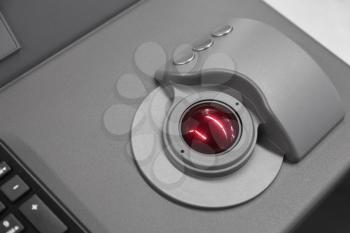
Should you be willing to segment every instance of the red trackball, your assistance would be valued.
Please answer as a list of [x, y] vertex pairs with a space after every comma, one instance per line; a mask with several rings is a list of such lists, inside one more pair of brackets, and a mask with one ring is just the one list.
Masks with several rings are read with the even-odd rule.
[[233, 146], [239, 137], [240, 125], [236, 115], [227, 107], [221, 104], [213, 102], [214, 103], [206, 102], [204, 103], [198, 104], [190, 108], [183, 117], [181, 123], [181, 132], [184, 140], [193, 150], [205, 154], [218, 154], [226, 151]]

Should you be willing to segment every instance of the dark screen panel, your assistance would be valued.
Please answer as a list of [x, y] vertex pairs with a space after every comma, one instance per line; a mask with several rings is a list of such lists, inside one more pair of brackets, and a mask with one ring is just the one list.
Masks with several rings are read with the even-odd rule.
[[65, 47], [74, 41], [103, 23], [114, 16], [141, 0], [61, 0], [0, 0], [0, 10], [3, 14], [22, 47], [20, 51], [8, 57], [0, 62], [0, 86], [5, 84]]

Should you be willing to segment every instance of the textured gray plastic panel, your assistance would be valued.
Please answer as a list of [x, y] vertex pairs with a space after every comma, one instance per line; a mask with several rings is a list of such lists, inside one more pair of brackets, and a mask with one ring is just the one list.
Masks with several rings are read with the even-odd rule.
[[[141, 74], [134, 67], [133, 53], [138, 46], [148, 41], [158, 42], [168, 53], [179, 44], [192, 42], [206, 34], [214, 27], [226, 23], [231, 17], [250, 17], [270, 24], [290, 37], [309, 53], [330, 77], [341, 96], [347, 113], [350, 109], [350, 69], [318, 44], [260, 1], [202, 0], [149, 0], [74, 46], [14, 83], [0, 93], [0, 135], [33, 170], [94, 233], [106, 232], [110, 233], [121, 232], [129, 233], [180, 232], [192, 233], [197, 232], [209, 233], [214, 232], [229, 233], [233, 232], [252, 233], [269, 232], [273, 233], [286, 232], [330, 189], [349, 167], [350, 163], [350, 121], [348, 113], [344, 121], [304, 159], [300, 163], [294, 164], [284, 163], [276, 180], [265, 193], [249, 203], [230, 209], [215, 211], [207, 211], [195, 210], [178, 205], [165, 199], [148, 186], [137, 170], [129, 152], [129, 136], [116, 137], [110, 136], [103, 127], [102, 119], [105, 111], [113, 105], [125, 103], [129, 106], [116, 120], [117, 124], [121, 129], [130, 127], [134, 113], [141, 100], [133, 101], [125, 101], [116, 95], [115, 84], [123, 72]], [[140, 75], [148, 93], [155, 86], [146, 75]], [[140, 90], [136, 88], [129, 91], [128, 95]]]
[[0, 0], [0, 8], [6, 19], [21, 45], [22, 50], [0, 62], [0, 87], [16, 78], [31, 68], [54, 54], [87, 33], [91, 31], [111, 18], [128, 8], [140, 0], [73, 0], [62, 0], [58, 1], [54, 0]]

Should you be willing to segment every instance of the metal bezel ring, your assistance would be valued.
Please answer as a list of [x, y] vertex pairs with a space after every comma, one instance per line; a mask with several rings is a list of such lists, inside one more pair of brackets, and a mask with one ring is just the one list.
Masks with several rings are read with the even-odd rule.
[[[235, 98], [225, 93], [214, 91], [202, 91], [188, 96], [173, 106], [164, 124], [163, 135], [163, 139], [167, 149], [167, 155], [170, 161], [181, 171], [192, 176], [207, 177], [218, 177], [229, 174], [235, 171], [245, 164], [251, 155], [255, 145], [257, 136], [257, 130], [253, 122], [252, 116], [242, 103]], [[194, 105], [199, 104], [205, 102], [215, 102], [230, 108], [240, 121], [240, 134], [238, 139], [230, 149], [215, 156], [211, 156], [195, 151], [187, 145], [182, 136], [180, 128], [180, 123], [185, 112]]]

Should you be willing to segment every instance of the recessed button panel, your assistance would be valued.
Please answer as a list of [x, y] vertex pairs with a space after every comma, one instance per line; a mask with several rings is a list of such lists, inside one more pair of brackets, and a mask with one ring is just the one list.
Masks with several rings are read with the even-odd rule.
[[233, 27], [231, 25], [227, 25], [222, 27], [221, 27], [217, 29], [214, 32], [213, 30], [212, 36], [215, 37], [221, 37], [226, 35], [232, 32], [233, 31]]
[[213, 46], [214, 42], [211, 38], [209, 38], [196, 42], [193, 46], [193, 50], [196, 51], [202, 51], [207, 49]]

